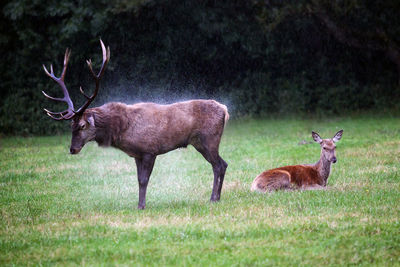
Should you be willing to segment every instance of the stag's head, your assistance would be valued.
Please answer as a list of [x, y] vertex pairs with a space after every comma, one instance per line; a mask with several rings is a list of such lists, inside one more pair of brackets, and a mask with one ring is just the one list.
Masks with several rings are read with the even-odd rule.
[[333, 138], [329, 139], [322, 139], [317, 132], [312, 132], [312, 136], [315, 142], [319, 143], [321, 147], [321, 157], [325, 158], [328, 162], [336, 163], [337, 162], [336, 153], [336, 147], [335, 143], [339, 141], [341, 138], [344, 130], [340, 130], [335, 134]]
[[86, 143], [95, 139], [96, 135], [96, 129], [95, 125], [94, 116], [91, 112], [86, 111], [81, 116], [75, 116], [72, 120], [71, 126], [72, 132], [72, 136], [70, 150], [70, 154], [78, 154]]
[[86, 61], [90, 71], [94, 79], [96, 87], [91, 97], [85, 94], [80, 86], [80, 91], [86, 99], [86, 101], [79, 109], [75, 110], [64, 81], [65, 76], [70, 54], [70, 50], [67, 48], [64, 59], [64, 66], [60, 77], [55, 76], [52, 64], [50, 67], [50, 73], [43, 64], [44, 72], [52, 79], [59, 84], [63, 92], [64, 98], [58, 98], [52, 97], [41, 91], [48, 98], [52, 100], [59, 101], [67, 103], [68, 107], [67, 109], [61, 112], [52, 112], [46, 109], [44, 109], [48, 116], [55, 120], [61, 121], [62, 120], [72, 120], [71, 129], [72, 127], [72, 137], [70, 151], [71, 154], [77, 154], [88, 141], [94, 140], [96, 130], [95, 125], [94, 114], [86, 110], [97, 95], [100, 85], [100, 80], [103, 75], [108, 62], [110, 58], [110, 50], [108, 46], [107, 50], [101, 40], [100, 41], [103, 57], [102, 66], [97, 74], [93, 71], [91, 59]]

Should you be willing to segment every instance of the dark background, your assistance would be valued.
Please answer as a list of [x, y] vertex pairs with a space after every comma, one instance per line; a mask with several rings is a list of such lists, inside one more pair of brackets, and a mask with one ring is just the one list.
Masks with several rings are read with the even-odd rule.
[[1, 2], [0, 31], [0, 44], [2, 63], [0, 67], [0, 133], [7, 135], [16, 134], [21, 135], [61, 133], [68, 127], [68, 123], [55, 122], [44, 114], [43, 107], [56, 111], [64, 110], [66, 105], [48, 100], [41, 93], [42, 89], [52, 96], [61, 96], [61, 89], [43, 73], [42, 64], [49, 66], [52, 62], [57, 76], [61, 71], [65, 49], [70, 46], [72, 53], [66, 76], [66, 83], [76, 108], [85, 101], [79, 92], [79, 86], [90, 92], [94, 86], [85, 62], [89, 58], [93, 59], [95, 68], [99, 68], [101, 57], [99, 38], [111, 49], [111, 60], [106, 71], [98, 97], [92, 107], [110, 101], [132, 103], [143, 101], [166, 103], [193, 98], [214, 98], [227, 105], [232, 116], [262, 116], [294, 114], [302, 116], [322, 116], [343, 115], [364, 112], [390, 113], [399, 111], [400, 89], [400, 1], [355, 1], [203, 1], [185, 0], [155, 1], [149, 0], [119, 1], [76, 1], [23, 0]]

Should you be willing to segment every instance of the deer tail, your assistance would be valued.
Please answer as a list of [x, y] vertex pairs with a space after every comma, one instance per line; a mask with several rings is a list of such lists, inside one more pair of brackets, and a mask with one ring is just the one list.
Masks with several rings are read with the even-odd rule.
[[228, 111], [227, 106], [219, 103], [221, 107], [224, 111], [224, 127], [229, 119], [229, 115]]

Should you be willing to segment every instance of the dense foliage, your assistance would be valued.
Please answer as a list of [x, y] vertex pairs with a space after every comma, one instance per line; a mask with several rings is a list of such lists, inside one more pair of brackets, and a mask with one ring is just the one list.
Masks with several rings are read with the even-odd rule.
[[213, 97], [227, 104], [232, 115], [285, 113], [337, 113], [373, 109], [399, 109], [400, 52], [397, 45], [400, 41], [399, 1], [283, 1], [161, 1], [146, 0], [76, 1], [13, 0], [0, 3], [0, 45], [4, 64], [0, 64], [0, 132], [7, 134], [44, 134], [63, 130], [67, 124], [54, 122], [45, 116], [42, 107], [60, 112], [64, 105], [46, 100], [41, 94], [42, 89], [52, 95], [60, 95], [60, 90], [44, 73], [40, 65], [53, 63], [57, 74], [61, 71], [64, 49], [69, 46], [72, 50], [66, 82], [76, 106], [84, 101], [78, 90], [80, 85], [88, 91], [93, 87], [84, 59], [92, 58], [98, 67], [101, 57], [98, 39], [102, 39], [111, 49], [111, 61], [106, 73], [100, 94], [94, 105], [116, 100], [125, 102], [152, 101], [164, 103], [196, 97]]

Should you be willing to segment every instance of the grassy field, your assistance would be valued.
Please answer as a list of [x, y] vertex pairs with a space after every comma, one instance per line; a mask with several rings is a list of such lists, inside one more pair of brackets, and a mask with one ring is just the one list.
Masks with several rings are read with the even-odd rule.
[[[137, 210], [138, 190], [134, 160], [118, 150], [98, 148], [96, 144], [88, 144], [78, 156], [68, 155], [70, 136], [23, 138], [2, 138], [0, 147], [0, 265], [128, 265], [151, 266], [167, 265], [206, 266], [278, 265], [296, 266], [353, 265], [400, 266], [400, 119], [385, 117], [359, 117], [354, 119], [342, 118], [321, 121], [309, 120], [257, 120], [253, 119], [230, 121], [225, 131], [219, 154], [229, 163], [220, 203], [209, 204], [212, 184], [212, 171], [210, 166], [193, 147], [174, 151], [158, 157], [148, 188], [147, 207], [144, 211]], [[318, 131], [324, 139], [344, 128], [344, 134], [337, 147], [338, 162], [333, 167], [326, 191], [277, 192], [270, 194], [251, 193], [249, 189], [255, 176], [266, 169], [288, 164], [314, 163], [319, 157], [319, 145], [315, 143], [299, 144], [302, 140], [311, 141], [311, 130]]]

